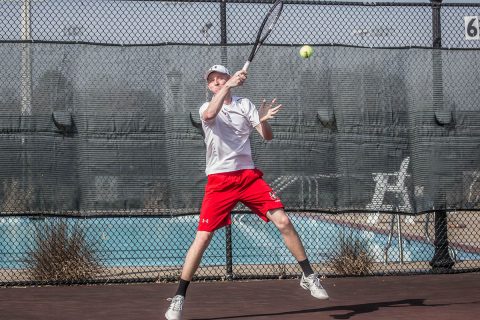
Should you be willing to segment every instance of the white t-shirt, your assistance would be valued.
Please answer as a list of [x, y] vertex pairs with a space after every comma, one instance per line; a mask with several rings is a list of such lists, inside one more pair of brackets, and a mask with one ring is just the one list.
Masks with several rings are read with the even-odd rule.
[[202, 120], [202, 113], [208, 106], [208, 102], [204, 103], [200, 108], [199, 112], [205, 136], [206, 149], [206, 169], [205, 171], [207, 175], [215, 173], [228, 172], [246, 169], [254, 169], [249, 136], [256, 126], [260, 123], [258, 111], [253, 103], [246, 98], [233, 96], [231, 105], [223, 105], [222, 108], [215, 118], [209, 121]]

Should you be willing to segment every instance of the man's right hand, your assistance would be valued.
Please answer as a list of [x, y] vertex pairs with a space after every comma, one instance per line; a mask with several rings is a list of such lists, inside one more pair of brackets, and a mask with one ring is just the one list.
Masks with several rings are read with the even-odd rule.
[[247, 78], [247, 72], [243, 70], [239, 70], [232, 76], [230, 78], [225, 85], [229, 88], [232, 88], [243, 85]]

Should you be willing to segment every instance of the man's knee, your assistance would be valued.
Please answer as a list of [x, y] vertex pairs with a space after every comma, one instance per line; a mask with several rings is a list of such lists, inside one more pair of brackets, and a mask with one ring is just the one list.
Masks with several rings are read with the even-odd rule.
[[214, 232], [202, 231], [197, 231], [196, 239], [195, 240], [199, 245], [204, 246], [208, 246], [208, 245], [213, 237]]
[[270, 213], [272, 220], [280, 231], [287, 231], [292, 230], [293, 226], [289, 218], [282, 209], [278, 209], [270, 212]]

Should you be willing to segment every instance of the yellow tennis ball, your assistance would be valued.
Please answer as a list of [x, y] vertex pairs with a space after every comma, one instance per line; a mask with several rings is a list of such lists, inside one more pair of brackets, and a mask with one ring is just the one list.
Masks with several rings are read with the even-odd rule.
[[312, 56], [314, 51], [312, 47], [308, 45], [303, 45], [305, 46], [302, 46], [299, 52], [299, 53], [301, 57], [306, 59]]

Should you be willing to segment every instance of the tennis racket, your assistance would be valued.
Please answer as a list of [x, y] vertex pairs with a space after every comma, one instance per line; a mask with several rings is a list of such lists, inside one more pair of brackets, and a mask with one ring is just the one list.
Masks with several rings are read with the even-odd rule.
[[263, 21], [258, 32], [256, 40], [249, 57], [242, 69], [246, 71], [254, 58], [260, 47], [264, 42], [270, 34], [279, 18], [282, 12], [283, 6], [283, 1], [277, 0], [272, 6]]

